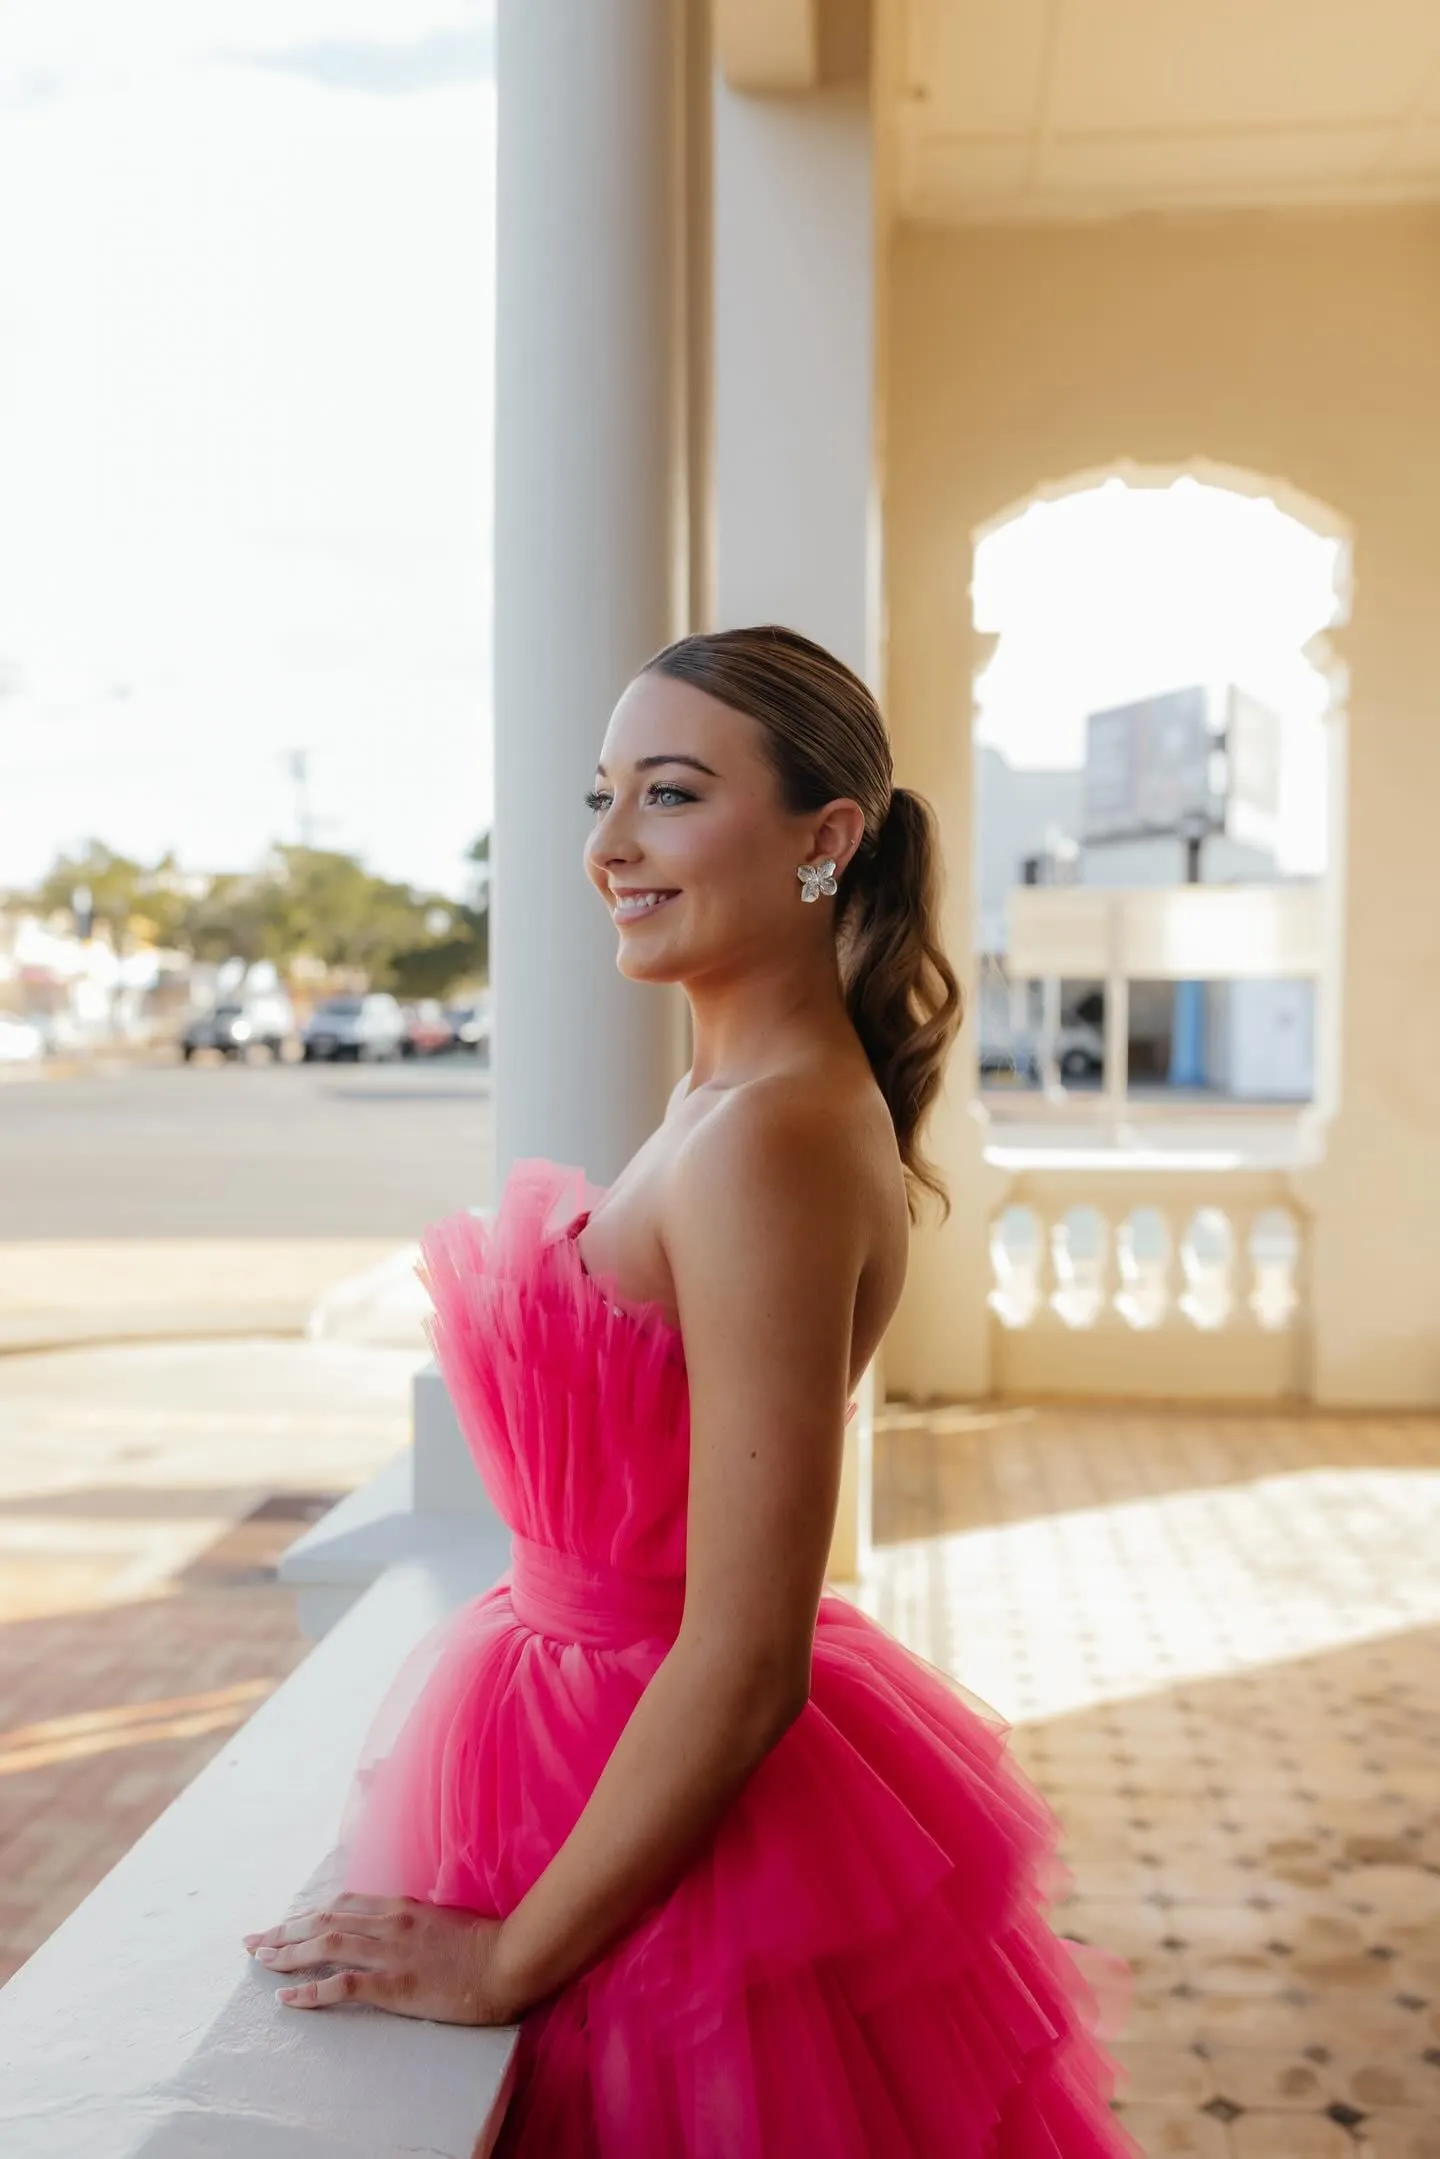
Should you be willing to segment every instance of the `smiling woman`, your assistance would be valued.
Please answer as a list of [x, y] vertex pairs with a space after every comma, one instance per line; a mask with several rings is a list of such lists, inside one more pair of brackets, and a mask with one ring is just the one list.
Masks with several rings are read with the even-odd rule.
[[554, 1161], [520, 1160], [490, 1221], [456, 1215], [422, 1240], [437, 1355], [463, 1431], [514, 1546], [509, 1575], [430, 1640], [382, 1712], [349, 1812], [341, 1896], [247, 1940], [304, 2011], [349, 2001], [461, 2024], [521, 2023], [516, 2082], [496, 2150], [528, 2159], [936, 2157], [1113, 2159], [1132, 2148], [1109, 2114], [1110, 2071], [1089, 2030], [1096, 2001], [1040, 1905], [1055, 1829], [990, 1722], [826, 1585], [848, 1400], [896, 1309], [917, 1196], [939, 1186], [917, 1143], [958, 1019], [958, 991], [934, 931], [938, 870], [929, 808], [896, 786], [875, 701], [850, 672], [803, 637], [772, 627], [687, 640], [661, 654], [621, 696], [602, 745], [584, 866], [617, 925], [616, 966], [637, 982], [681, 984], [694, 1020], [694, 1060], [659, 1126], [608, 1191]]

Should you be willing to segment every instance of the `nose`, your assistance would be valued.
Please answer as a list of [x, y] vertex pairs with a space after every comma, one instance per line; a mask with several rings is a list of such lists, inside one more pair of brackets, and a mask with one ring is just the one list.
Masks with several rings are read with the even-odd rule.
[[626, 830], [624, 813], [617, 804], [613, 803], [598, 815], [586, 842], [586, 854], [591, 863], [603, 871], [614, 865], [634, 861], [638, 850]]

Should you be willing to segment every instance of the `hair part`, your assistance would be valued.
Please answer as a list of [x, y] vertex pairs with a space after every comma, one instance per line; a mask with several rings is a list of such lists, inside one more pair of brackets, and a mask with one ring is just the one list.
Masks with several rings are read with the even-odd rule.
[[835, 906], [837, 956], [846, 1006], [890, 1113], [905, 1170], [911, 1219], [920, 1189], [939, 1199], [945, 1216], [950, 1203], [941, 1175], [920, 1149], [920, 1132], [942, 1083], [946, 1059], [962, 1018], [962, 994], [939, 938], [941, 863], [935, 814], [924, 798], [894, 783], [890, 743], [876, 701], [862, 680], [825, 649], [794, 631], [771, 625], [686, 636], [659, 652], [643, 670], [688, 683], [760, 723], [786, 813], [801, 816], [842, 797], [856, 801], [864, 813], [864, 837], [841, 878]]

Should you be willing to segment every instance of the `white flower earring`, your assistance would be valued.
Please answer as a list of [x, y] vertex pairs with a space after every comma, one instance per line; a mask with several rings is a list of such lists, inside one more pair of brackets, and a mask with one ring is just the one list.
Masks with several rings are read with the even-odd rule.
[[808, 903], [817, 901], [821, 895], [832, 896], [837, 893], [838, 887], [834, 874], [836, 865], [834, 859], [827, 859], [816, 865], [803, 865], [798, 868], [797, 874], [803, 884], [802, 901]]

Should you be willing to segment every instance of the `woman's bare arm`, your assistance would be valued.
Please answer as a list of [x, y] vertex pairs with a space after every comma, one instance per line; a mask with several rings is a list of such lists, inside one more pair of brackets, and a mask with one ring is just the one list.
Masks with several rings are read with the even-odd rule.
[[777, 1093], [738, 1099], [695, 1131], [677, 1160], [667, 1196], [664, 1240], [677, 1294], [690, 1386], [692, 1431], [686, 1601], [680, 1633], [632, 1714], [573, 1832], [500, 1930], [492, 1978], [519, 2012], [582, 1970], [671, 1886], [748, 1776], [798, 1715], [808, 1696], [813, 1633], [837, 1502], [855, 1294], [865, 1254], [865, 1223], [845, 1131], [837, 1120]]

